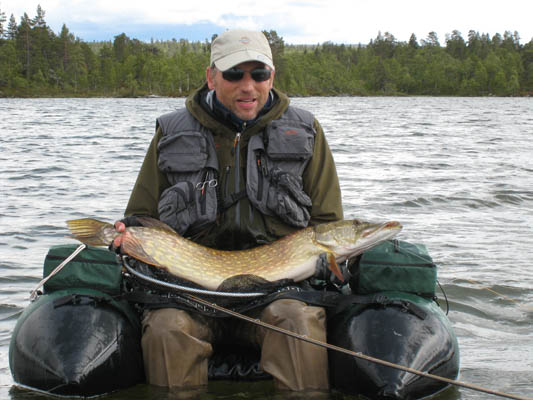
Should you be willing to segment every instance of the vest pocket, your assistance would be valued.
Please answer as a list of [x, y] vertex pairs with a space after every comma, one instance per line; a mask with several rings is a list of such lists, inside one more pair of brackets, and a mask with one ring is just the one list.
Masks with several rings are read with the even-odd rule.
[[177, 231], [178, 233], [183, 235], [193, 221], [194, 213], [194, 185], [190, 182], [179, 182], [167, 189], [162, 193], [158, 207], [159, 219], [167, 224]]
[[[303, 189], [303, 183], [302, 174], [312, 154], [312, 146], [314, 138], [303, 129], [290, 125], [283, 128], [273, 129], [264, 133], [269, 140], [264, 140], [262, 135], [258, 135], [251, 138], [248, 145], [247, 184], [246, 188], [248, 197], [253, 206], [266, 215], [275, 216], [288, 225], [301, 228], [307, 226], [310, 218], [310, 208], [313, 202]], [[278, 137], [282, 134], [288, 137]]]
[[200, 132], [188, 131], [169, 136], [165, 136], [159, 141], [158, 148], [160, 155], [158, 161], [159, 169], [163, 172], [169, 173], [176, 172], [193, 172], [198, 171], [206, 166], [208, 158], [207, 142], [204, 136]]
[[267, 208], [272, 211], [282, 220], [290, 225], [303, 228], [307, 226], [310, 216], [308, 208], [312, 207], [312, 202], [308, 195], [303, 190], [302, 178], [277, 168], [270, 172], [270, 184], [267, 201]]
[[169, 225], [181, 235], [189, 234], [193, 234], [193, 231], [201, 230], [207, 224], [214, 222], [216, 218], [217, 203], [216, 188], [216, 180], [213, 180], [214, 184], [199, 182], [199, 185], [189, 181], [178, 182], [164, 191], [161, 196], [158, 208], [160, 220]]
[[205, 134], [199, 131], [190, 129], [163, 136], [158, 144], [159, 155], [158, 160], [158, 168], [165, 173], [171, 185], [161, 194], [158, 206], [160, 220], [169, 225], [181, 235], [190, 236], [205, 228], [206, 225], [216, 220], [217, 204], [217, 167], [214, 144], [210, 142]]
[[314, 133], [311, 127], [301, 122], [295, 121], [274, 121], [266, 130], [265, 134], [266, 140], [266, 150], [269, 157], [274, 160], [286, 161], [289, 160], [307, 160], [312, 156], [314, 143]]

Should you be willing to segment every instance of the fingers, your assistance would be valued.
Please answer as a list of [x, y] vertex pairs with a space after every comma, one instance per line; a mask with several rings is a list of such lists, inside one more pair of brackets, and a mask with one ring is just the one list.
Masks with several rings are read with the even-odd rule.
[[115, 249], [119, 249], [121, 247], [122, 243], [122, 235], [116, 236], [112, 243], [112, 245]]
[[123, 221], [118, 220], [120, 221], [116, 221], [114, 225], [116, 231], [120, 233], [124, 232], [126, 228], [126, 226]]
[[[125, 232], [126, 226], [122, 221], [116, 221], [114, 225], [115, 229], [117, 232], [121, 233]], [[113, 245], [115, 248], [119, 248], [121, 246], [122, 242], [122, 235], [118, 235], [113, 241]]]
[[[110, 250], [117, 252], [120, 252], [120, 248], [122, 244], [122, 234], [118, 234], [111, 243], [110, 246]], [[114, 225], [115, 230], [119, 233], [121, 233], [125, 232], [126, 226], [122, 221], [116, 221]]]

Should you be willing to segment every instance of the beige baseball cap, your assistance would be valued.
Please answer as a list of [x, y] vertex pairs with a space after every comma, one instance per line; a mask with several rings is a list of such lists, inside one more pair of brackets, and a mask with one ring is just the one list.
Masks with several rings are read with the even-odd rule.
[[260, 32], [236, 29], [227, 31], [218, 36], [212, 43], [211, 48], [211, 65], [215, 65], [219, 71], [225, 71], [243, 62], [256, 61], [264, 63], [274, 70], [271, 48], [264, 34]]

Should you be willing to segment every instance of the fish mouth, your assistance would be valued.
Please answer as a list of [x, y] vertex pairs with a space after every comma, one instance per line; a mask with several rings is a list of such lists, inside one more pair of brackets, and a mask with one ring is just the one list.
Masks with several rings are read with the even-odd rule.
[[395, 221], [389, 221], [383, 223], [372, 226], [365, 230], [361, 235], [361, 239], [357, 246], [357, 253], [356, 255], [366, 251], [375, 246], [383, 242], [391, 239], [397, 235], [403, 227], [399, 222]]
[[391, 239], [399, 233], [403, 226], [398, 221], [389, 221], [378, 224], [372, 224], [361, 233], [359, 239], [353, 247], [346, 248], [338, 252], [339, 257], [337, 258], [337, 262], [342, 262], [349, 258], [356, 256], [374, 247], [383, 242]]
[[[402, 228], [402, 225], [397, 221], [389, 221], [380, 224], [376, 226], [372, 226], [371, 228], [362, 233], [361, 237], [364, 238], [376, 234], [385, 233], [385, 236], [391, 235], [389, 236], [391, 237], [395, 236]], [[388, 239], [383, 239], [386, 240]]]

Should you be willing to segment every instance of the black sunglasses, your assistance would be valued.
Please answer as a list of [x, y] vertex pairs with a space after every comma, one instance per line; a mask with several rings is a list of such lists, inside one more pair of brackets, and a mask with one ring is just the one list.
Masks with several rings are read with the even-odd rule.
[[[222, 75], [224, 79], [231, 82], [235, 82], [239, 81], [243, 78], [246, 71], [236, 68], [232, 68], [225, 71], [222, 71]], [[258, 68], [251, 71], [250, 70], [250, 74], [253, 80], [257, 82], [263, 82], [268, 80], [271, 76], [271, 70], [264, 68]]]

